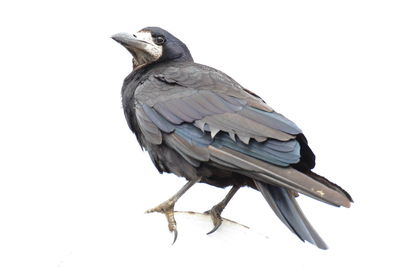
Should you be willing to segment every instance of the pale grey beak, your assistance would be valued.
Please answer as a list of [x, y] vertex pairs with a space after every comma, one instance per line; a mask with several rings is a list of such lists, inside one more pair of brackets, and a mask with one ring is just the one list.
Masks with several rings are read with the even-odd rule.
[[131, 52], [136, 49], [143, 50], [144, 50], [149, 43], [143, 40], [138, 39], [135, 35], [127, 33], [118, 33], [114, 35], [111, 38], [122, 45]]
[[151, 34], [148, 32], [140, 32], [136, 35], [127, 33], [119, 33], [112, 36], [111, 38], [123, 46], [132, 54], [133, 58], [134, 68], [136, 68], [147, 65], [157, 60], [161, 57], [162, 53], [162, 47], [157, 45], [153, 42]]

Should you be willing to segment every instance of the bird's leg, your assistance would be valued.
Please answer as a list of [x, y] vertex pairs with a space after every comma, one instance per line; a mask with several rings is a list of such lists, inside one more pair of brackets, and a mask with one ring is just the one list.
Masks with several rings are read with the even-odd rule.
[[222, 223], [221, 213], [227, 205], [231, 199], [239, 189], [242, 186], [236, 185], [234, 185], [230, 190], [223, 200], [211, 208], [211, 210], [205, 212], [205, 213], [210, 215], [212, 219], [214, 226], [214, 228], [209, 232], [206, 234], [210, 234], [214, 232], [219, 228]]
[[174, 216], [174, 206], [178, 199], [191, 187], [201, 179], [202, 178], [196, 178], [198, 179], [191, 180], [184, 185], [179, 191], [170, 198], [154, 208], [147, 210], [146, 213], [158, 212], [163, 213], [164, 213], [167, 219], [168, 223], [168, 227], [170, 232], [174, 232], [174, 239], [172, 244], [174, 244], [177, 238], [177, 229], [176, 222]]

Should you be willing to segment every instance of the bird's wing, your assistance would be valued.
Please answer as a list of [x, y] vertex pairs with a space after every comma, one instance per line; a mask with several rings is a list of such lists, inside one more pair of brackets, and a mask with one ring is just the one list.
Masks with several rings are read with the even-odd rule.
[[170, 67], [161, 74], [152, 76], [136, 90], [135, 97], [139, 102], [148, 105], [173, 124], [192, 123], [201, 130], [210, 132], [213, 138], [220, 131], [228, 133], [231, 137], [236, 136], [247, 145], [251, 138], [261, 142], [269, 138], [287, 142], [302, 131], [292, 122], [274, 111], [259, 98], [245, 90], [236, 82], [222, 73], [202, 65], [192, 65], [185, 68], [178, 68]]
[[297, 163], [301, 160], [301, 144], [296, 140], [296, 136], [301, 134], [301, 130], [292, 122], [283, 116], [275, 112], [259, 98], [245, 90], [233, 80], [222, 73], [201, 65], [195, 65], [185, 68], [169, 68], [161, 74], [153, 75], [137, 88], [135, 95], [136, 101], [135, 105], [137, 121], [144, 136], [148, 141], [154, 144], [160, 144], [164, 142], [192, 164], [198, 167], [199, 162], [209, 161], [235, 170], [262, 182], [275, 185], [294, 190], [328, 203], [339, 206], [349, 206], [349, 200], [340, 190], [327, 184], [316, 180], [296, 170], [290, 166]]

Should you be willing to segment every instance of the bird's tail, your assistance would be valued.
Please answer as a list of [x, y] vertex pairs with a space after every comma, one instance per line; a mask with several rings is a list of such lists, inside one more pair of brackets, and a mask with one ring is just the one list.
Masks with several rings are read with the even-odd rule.
[[295, 234], [303, 241], [307, 241], [315, 245], [321, 249], [327, 249], [328, 247], [309, 222], [301, 210], [293, 194], [287, 189], [279, 187], [258, 181], [254, 180], [255, 185], [262, 194], [269, 204], [273, 210], [283, 223]]

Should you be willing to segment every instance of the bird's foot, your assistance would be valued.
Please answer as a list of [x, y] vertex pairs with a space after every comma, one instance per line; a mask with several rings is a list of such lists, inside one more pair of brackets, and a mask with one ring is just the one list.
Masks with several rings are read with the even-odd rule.
[[201, 179], [199, 176], [198, 178], [188, 181], [176, 194], [166, 201], [157, 206], [157, 207], [147, 210], [146, 213], [157, 212], [164, 213], [166, 217], [167, 218], [169, 231], [174, 233], [174, 239], [172, 244], [174, 244], [177, 238], [177, 233], [178, 235], [176, 223], [174, 216], [174, 206], [178, 199], [191, 187]]
[[169, 231], [174, 233], [174, 239], [172, 244], [174, 244], [177, 238], [177, 233], [178, 235], [176, 222], [174, 216], [174, 207], [176, 200], [177, 199], [172, 198], [168, 200], [153, 208], [146, 211], [146, 213], [158, 212], [161, 213], [165, 214], [166, 218], [167, 218]]
[[214, 232], [221, 226], [222, 222], [221, 214], [225, 206], [220, 203], [214, 206], [213, 206], [211, 210], [205, 212], [205, 214], [209, 214], [211, 217], [212, 221], [214, 225], [214, 228], [209, 232], [206, 234], [210, 234]]

